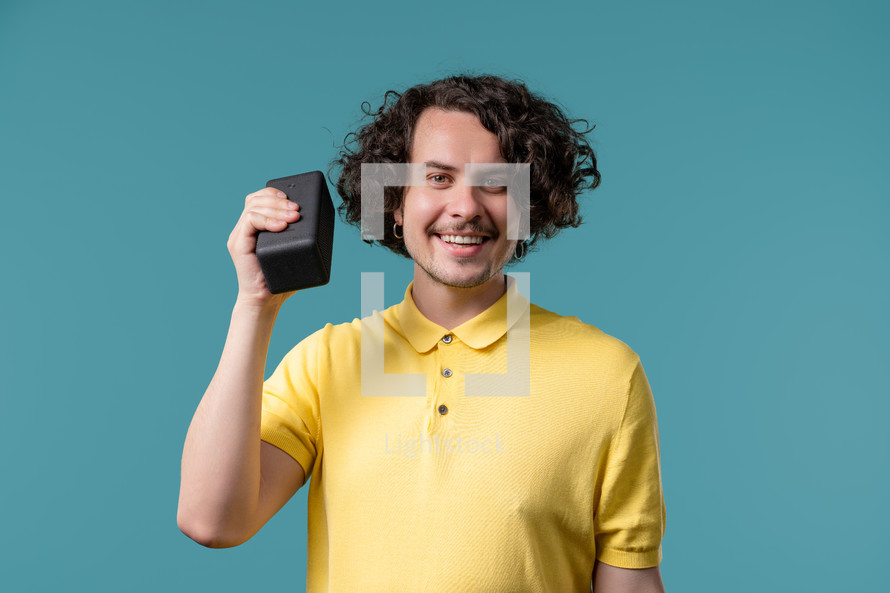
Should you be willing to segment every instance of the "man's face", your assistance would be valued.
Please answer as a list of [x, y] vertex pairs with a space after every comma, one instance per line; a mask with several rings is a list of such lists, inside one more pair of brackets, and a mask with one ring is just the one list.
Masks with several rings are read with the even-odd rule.
[[471, 186], [465, 176], [464, 165], [468, 163], [506, 163], [501, 156], [497, 137], [483, 127], [474, 114], [430, 108], [421, 113], [416, 125], [409, 161], [413, 163], [426, 163], [426, 185], [407, 187], [401, 210], [395, 212], [395, 220], [402, 225], [405, 245], [416, 265], [434, 282], [448, 286], [464, 288], [479, 286], [490, 280], [499, 278], [503, 267], [512, 255], [517, 241], [506, 239], [508, 191], [494, 182], [487, 185]]

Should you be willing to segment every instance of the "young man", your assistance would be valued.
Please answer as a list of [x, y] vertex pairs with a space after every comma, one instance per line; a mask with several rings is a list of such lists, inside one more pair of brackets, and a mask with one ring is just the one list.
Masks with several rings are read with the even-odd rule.
[[[362, 163], [422, 163], [425, 184], [386, 189], [384, 204], [387, 233], [381, 244], [414, 260], [414, 278], [401, 303], [373, 316], [380, 324], [385, 374], [422, 376], [420, 396], [362, 394], [363, 328], [367, 333], [372, 320], [325, 326], [295, 347], [264, 383], [264, 364], [275, 315], [289, 295], [270, 295], [254, 254], [257, 231], [279, 231], [299, 219], [299, 211], [270, 187], [251, 194], [228, 243], [238, 276], [239, 292], [220, 364], [192, 420], [184, 446], [178, 524], [189, 537], [208, 547], [229, 547], [247, 541], [310, 477], [307, 591], [544, 591], [663, 592], [659, 568], [665, 519], [654, 403], [639, 357], [622, 342], [573, 317], [563, 317], [527, 303], [502, 269], [517, 253], [517, 240], [509, 238], [508, 191], [499, 181], [469, 179], [467, 164], [530, 163], [530, 237], [519, 250], [578, 222], [576, 195], [600, 182], [593, 150], [557, 107], [532, 94], [522, 84], [493, 77], [454, 77], [391, 94], [339, 159], [341, 212], [350, 223], [360, 222]], [[481, 373], [491, 377], [525, 377], [527, 393], [470, 388]], [[528, 358], [523, 369], [511, 364], [510, 331], [524, 336]], [[515, 303], [525, 303], [524, 314], [516, 315]]]

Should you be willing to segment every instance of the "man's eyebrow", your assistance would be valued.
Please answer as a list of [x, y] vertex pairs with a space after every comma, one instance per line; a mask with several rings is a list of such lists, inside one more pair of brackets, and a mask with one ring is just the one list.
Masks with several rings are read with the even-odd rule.
[[424, 163], [427, 168], [432, 168], [452, 172], [458, 171], [458, 168], [451, 165], [447, 164], [437, 161], [431, 160]]

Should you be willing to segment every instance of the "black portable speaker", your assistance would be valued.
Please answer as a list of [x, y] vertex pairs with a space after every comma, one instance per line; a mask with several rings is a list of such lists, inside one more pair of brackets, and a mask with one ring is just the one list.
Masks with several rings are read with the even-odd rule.
[[289, 200], [299, 204], [300, 219], [287, 225], [281, 232], [262, 231], [257, 234], [256, 254], [270, 292], [275, 294], [328, 284], [330, 278], [334, 225], [334, 208], [323, 173], [318, 170], [306, 173], [270, 180], [265, 186], [275, 188], [285, 193]]

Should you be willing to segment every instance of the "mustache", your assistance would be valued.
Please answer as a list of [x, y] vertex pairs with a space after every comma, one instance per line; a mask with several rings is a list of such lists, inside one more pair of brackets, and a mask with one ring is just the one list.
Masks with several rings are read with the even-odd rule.
[[427, 230], [427, 234], [448, 234], [466, 232], [484, 234], [496, 239], [498, 235], [497, 229], [483, 225], [477, 222], [466, 222], [456, 226], [450, 226], [447, 228], [431, 225]]

